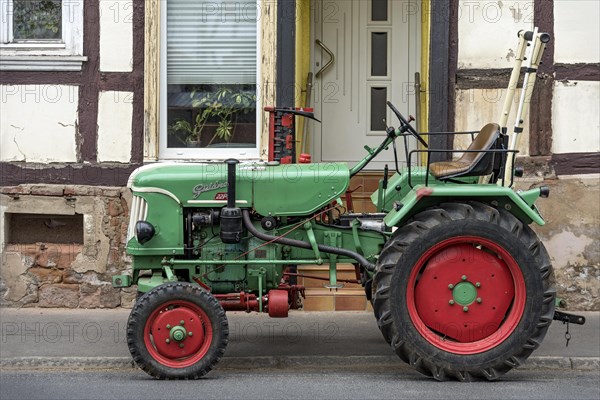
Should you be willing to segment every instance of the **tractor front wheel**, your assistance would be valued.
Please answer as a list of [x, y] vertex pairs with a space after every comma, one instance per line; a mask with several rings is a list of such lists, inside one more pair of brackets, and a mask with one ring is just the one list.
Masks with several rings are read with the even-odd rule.
[[135, 363], [148, 374], [159, 379], [198, 379], [210, 371], [222, 356], [228, 342], [228, 323], [223, 309], [215, 298], [199, 286], [188, 283], [176, 282], [161, 285], [144, 294], [135, 304], [129, 317], [127, 329], [127, 343]]
[[533, 231], [508, 212], [475, 202], [442, 204], [418, 214], [396, 231], [381, 253], [373, 283], [373, 306], [380, 330], [397, 355], [420, 372], [439, 380], [454, 378], [464, 381], [480, 378], [494, 380], [512, 368], [520, 365], [539, 346], [553, 318], [555, 291], [552, 285], [552, 269], [547, 252]]

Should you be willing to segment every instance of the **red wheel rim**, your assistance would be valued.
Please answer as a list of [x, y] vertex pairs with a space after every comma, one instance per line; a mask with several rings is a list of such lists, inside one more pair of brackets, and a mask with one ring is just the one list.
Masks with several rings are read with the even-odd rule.
[[150, 355], [158, 362], [168, 367], [175, 368], [183, 368], [188, 367], [196, 363], [206, 355], [212, 341], [213, 332], [208, 316], [201, 308], [192, 302], [181, 300], [173, 300], [165, 303], [152, 312], [145, 324], [144, 331], [144, 343]]
[[458, 354], [477, 354], [496, 347], [510, 336], [520, 321], [525, 308], [526, 292], [525, 282], [521, 271], [515, 260], [504, 248], [493, 242], [484, 238], [469, 236], [461, 236], [442, 241], [425, 252], [420, 258], [410, 274], [407, 291], [407, 304], [409, 315], [416, 329], [429, 343], [445, 351]]

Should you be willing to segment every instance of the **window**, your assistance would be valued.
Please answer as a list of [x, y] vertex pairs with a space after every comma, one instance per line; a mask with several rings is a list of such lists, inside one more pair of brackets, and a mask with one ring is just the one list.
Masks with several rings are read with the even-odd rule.
[[258, 158], [258, 141], [260, 125], [260, 110], [257, 106], [258, 90], [258, 57], [259, 41], [257, 28], [260, 16], [260, 10], [256, 0], [169, 0], [161, 2], [162, 26], [167, 28], [161, 30], [161, 74], [160, 159], [220, 159], [232, 157], [243, 159]]
[[88, 59], [83, 56], [83, 0], [0, 0], [0, 17], [2, 21], [0, 32], [0, 70], [81, 70], [82, 63]]

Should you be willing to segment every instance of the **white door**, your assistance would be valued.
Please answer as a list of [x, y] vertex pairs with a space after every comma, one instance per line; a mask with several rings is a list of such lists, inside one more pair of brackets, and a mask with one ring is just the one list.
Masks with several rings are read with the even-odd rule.
[[[386, 105], [386, 101], [390, 101], [407, 117], [415, 111], [414, 75], [420, 65], [420, 2], [395, 0], [318, 0], [313, 9], [313, 46], [312, 50], [313, 70], [315, 74], [313, 101], [316, 115], [323, 123], [312, 123], [311, 130], [314, 157], [316, 161], [329, 162], [346, 161], [352, 166], [366, 155], [364, 144], [376, 148], [385, 138], [385, 124], [398, 127], [398, 121]], [[369, 165], [367, 169], [382, 169], [387, 162], [392, 170], [394, 157], [391, 147]], [[405, 162], [402, 140], [397, 140], [400, 161]], [[329, 67], [322, 70], [331, 58], [327, 50], [333, 54], [333, 61]], [[415, 142], [411, 139], [411, 147], [415, 148]]]

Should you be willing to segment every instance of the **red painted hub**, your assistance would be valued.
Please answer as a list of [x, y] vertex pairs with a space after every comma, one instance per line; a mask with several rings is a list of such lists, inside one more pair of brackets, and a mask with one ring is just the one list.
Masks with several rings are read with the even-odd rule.
[[407, 303], [409, 314], [416, 328], [425, 339], [440, 349], [459, 354], [474, 354], [489, 350], [501, 343], [514, 331], [523, 314], [526, 294], [525, 283], [520, 269], [511, 255], [498, 244], [483, 238], [465, 236], [445, 240], [430, 248], [419, 260], [410, 274], [407, 295]]
[[268, 313], [271, 318], [284, 318], [288, 317], [288, 312], [290, 308], [288, 298], [288, 290], [280, 290], [274, 289], [269, 291], [268, 296]]
[[152, 357], [165, 366], [175, 368], [183, 368], [193, 365], [205, 356], [212, 341], [212, 329], [209, 318], [203, 310], [193, 303], [181, 300], [175, 300], [166, 303], [152, 312], [145, 325], [144, 334], [145, 346]]

